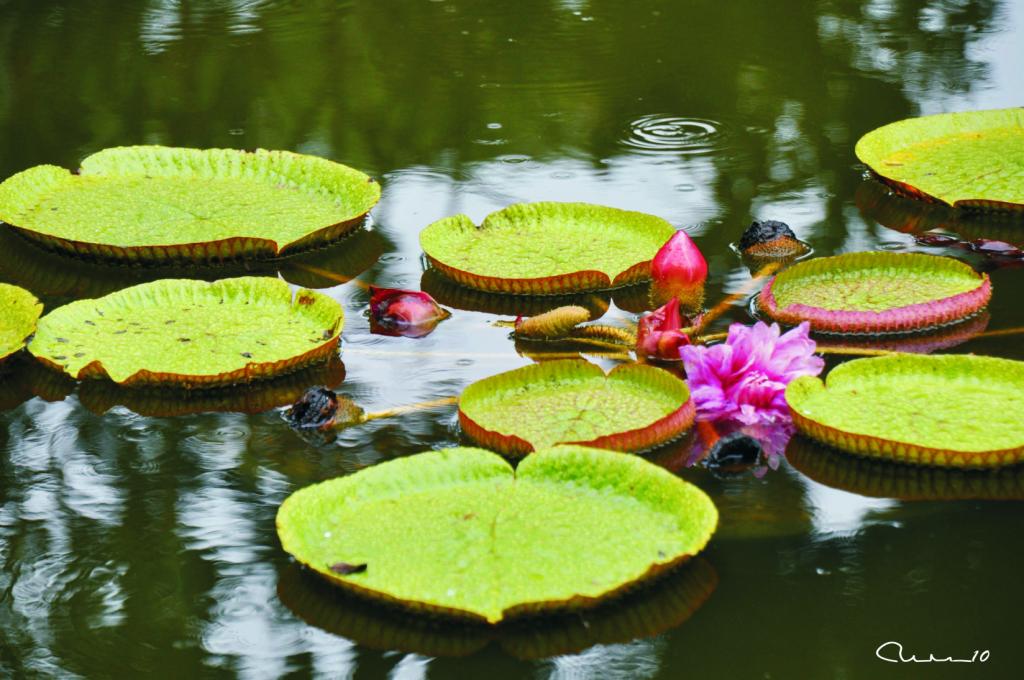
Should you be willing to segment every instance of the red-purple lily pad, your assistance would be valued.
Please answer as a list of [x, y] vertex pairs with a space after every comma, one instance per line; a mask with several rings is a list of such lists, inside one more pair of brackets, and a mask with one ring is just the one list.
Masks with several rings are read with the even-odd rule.
[[965, 320], [983, 310], [991, 298], [991, 286], [988, 276], [955, 259], [918, 253], [862, 252], [809, 260], [794, 265], [769, 280], [758, 298], [758, 308], [768, 316], [783, 323], [794, 325], [804, 321], [810, 321], [813, 331], [821, 333], [872, 334], [917, 332]]

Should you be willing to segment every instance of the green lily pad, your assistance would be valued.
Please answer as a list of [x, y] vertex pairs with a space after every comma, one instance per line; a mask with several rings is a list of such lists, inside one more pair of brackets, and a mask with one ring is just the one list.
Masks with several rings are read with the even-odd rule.
[[478, 228], [465, 214], [446, 218], [427, 226], [420, 235], [421, 245], [432, 266], [458, 283], [471, 288], [492, 292], [537, 295], [563, 294], [623, 287], [650, 279], [650, 263], [660, 248], [676, 232], [670, 223], [653, 215], [588, 204], [543, 202], [513, 205], [488, 216]]
[[968, 468], [986, 468], [1015, 464], [1024, 458], [1024, 362], [972, 355], [899, 355], [853, 360], [830, 371], [826, 382], [810, 377], [801, 377], [789, 384], [785, 395], [798, 429], [806, 435], [847, 452], [912, 464]]
[[408, 608], [493, 623], [524, 614], [591, 607], [688, 559], [703, 549], [717, 525], [717, 510], [702, 490], [637, 457], [581, 447], [555, 447], [527, 457], [516, 470], [498, 455], [481, 449], [461, 448], [425, 453], [388, 462], [295, 492], [282, 504], [277, 516], [277, 529], [283, 548], [318, 574], [353, 592]]
[[22, 349], [31, 335], [35, 332], [37, 323], [42, 311], [42, 304], [28, 291], [20, 287], [0, 282], [0, 362], [12, 354]]
[[975, 272], [970, 266], [955, 259], [917, 253], [863, 252], [807, 260], [792, 266], [769, 280], [758, 298], [758, 308], [774, 320], [794, 325], [807, 320], [815, 332], [855, 334], [896, 333], [916, 332], [965, 320], [983, 310], [991, 297], [991, 285], [987, 274]]
[[943, 202], [958, 207], [1024, 209], [1024, 108], [940, 114], [903, 120], [883, 126], [864, 135], [856, 145], [856, 155], [884, 181], [897, 189], [916, 197]]
[[649, 365], [625, 364], [617, 366], [606, 376], [600, 367], [583, 360], [568, 359], [543, 362], [486, 378], [467, 387], [459, 399], [459, 418], [462, 429], [474, 441], [507, 455], [519, 456], [557, 444], [577, 444], [627, 452], [636, 452], [659, 446], [683, 434], [693, 425], [695, 408], [686, 383], [667, 371]]
[[190, 280], [164, 280], [133, 286], [98, 299], [77, 301], [44, 315], [28, 349], [40, 360], [78, 379], [104, 376], [121, 385], [166, 384], [209, 387], [249, 382], [289, 372], [323, 360], [336, 352], [344, 315], [339, 303], [322, 294], [302, 289], [294, 295], [284, 280], [262, 277], [244, 277], [208, 283]]
[[168, 148], [154, 145], [106, 149], [84, 159], [78, 175], [53, 165], [36, 166], [15, 175], [0, 184], [0, 218], [25, 236], [57, 250], [107, 259], [151, 262], [271, 258], [334, 241], [356, 228], [381, 195], [379, 185], [362, 172], [324, 159], [284, 151]]

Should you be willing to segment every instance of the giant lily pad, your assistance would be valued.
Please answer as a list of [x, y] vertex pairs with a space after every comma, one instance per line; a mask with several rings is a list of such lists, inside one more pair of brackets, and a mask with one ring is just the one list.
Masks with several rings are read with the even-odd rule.
[[932, 115], [895, 122], [872, 131], [861, 138], [856, 145], [856, 155], [884, 181], [899, 190], [919, 198], [938, 201], [958, 207], [1024, 209], [1024, 108], [1005, 109]]
[[508, 455], [519, 456], [557, 444], [577, 444], [627, 452], [635, 452], [655, 447], [678, 437], [693, 425], [695, 409], [686, 383], [665, 370], [647, 365], [623, 364], [616, 367], [606, 376], [600, 367], [583, 360], [569, 359], [543, 362], [486, 378], [467, 387], [459, 399], [459, 419], [463, 430], [469, 437], [483, 445]]
[[468, 287], [491, 292], [539, 295], [563, 294], [621, 287], [649, 280], [651, 261], [659, 249], [676, 231], [668, 222], [652, 215], [587, 204], [546, 202], [513, 205], [490, 215], [478, 227], [465, 214], [446, 218], [429, 225], [420, 235], [421, 245], [432, 266], [453, 280]]
[[290, 372], [325, 359], [336, 352], [344, 314], [339, 304], [327, 296], [306, 289], [293, 295], [285, 281], [262, 277], [245, 277], [209, 283], [189, 280], [162, 280], [131, 287], [95, 300], [81, 300], [59, 308], [43, 317], [29, 349], [38, 359], [79, 379], [104, 376], [122, 385], [165, 384], [206, 387], [242, 383]]
[[318, 574], [353, 592], [418, 611], [431, 612], [491, 623], [524, 614], [591, 607], [688, 559], [703, 549], [717, 525], [717, 510], [702, 490], [637, 457], [581, 447], [557, 447], [528, 456], [516, 470], [498, 455], [481, 449], [461, 448], [430, 452], [395, 460], [295, 492], [282, 505], [277, 516], [277, 529], [283, 548]]
[[336, 240], [358, 226], [380, 195], [379, 185], [357, 170], [324, 159], [282, 151], [168, 148], [155, 146], [107, 148], [84, 159], [78, 174], [52, 165], [35, 166], [0, 183], [0, 217], [24, 235], [50, 247], [72, 253], [122, 261], [226, 260], [276, 257]]
[[832, 370], [824, 383], [819, 378], [803, 377], [791, 382], [785, 394], [798, 429], [812, 438], [848, 452], [912, 464], [967, 468], [986, 468], [1014, 464], [1024, 459], [1024, 363], [1000, 358], [966, 355], [900, 355], [854, 360]]
[[765, 314], [783, 323], [792, 324], [809, 321], [815, 332], [856, 334], [915, 332], [964, 320], [984, 310], [991, 296], [991, 285], [987, 274], [977, 273], [969, 265], [954, 259], [917, 253], [861, 252], [808, 260], [792, 266], [769, 280], [758, 298], [758, 306]]
[[26, 342], [36, 329], [37, 322], [42, 312], [42, 304], [28, 291], [16, 286], [0, 282], [0, 362], [25, 346]]

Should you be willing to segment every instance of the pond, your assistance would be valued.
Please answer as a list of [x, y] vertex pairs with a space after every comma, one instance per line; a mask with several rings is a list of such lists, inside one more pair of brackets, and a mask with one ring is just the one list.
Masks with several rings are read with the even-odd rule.
[[[0, 394], [0, 676], [9, 677], [640, 678], [945, 677], [967, 669], [979, 677], [1018, 677], [1021, 539], [1024, 469], [976, 475], [869, 466], [802, 442], [775, 471], [729, 475], [687, 466], [689, 440], [654, 453], [652, 459], [705, 489], [719, 507], [723, 521], [708, 549], [669, 589], [604, 612], [484, 635], [475, 630], [425, 627], [344, 601], [300, 573], [278, 543], [273, 520], [280, 502], [298, 488], [398, 457], [460, 443], [456, 410], [446, 400], [476, 380], [533, 362], [508, 337], [516, 305], [455, 290], [424, 270], [418, 231], [441, 217], [464, 212], [475, 220], [511, 203], [544, 200], [583, 201], [652, 213], [688, 230], [709, 259], [708, 301], [745, 289], [751, 275], [731, 247], [753, 218], [784, 220], [820, 255], [874, 249], [952, 254], [990, 269], [995, 296], [977, 337], [945, 341], [946, 349], [1024, 359], [1023, 336], [1000, 332], [1024, 326], [1023, 272], [960, 250], [920, 244], [911, 231], [941, 226], [965, 236], [1024, 243], [1024, 225], [990, 217], [959, 223], [933, 208], [892, 197], [867, 178], [852, 152], [857, 138], [879, 125], [918, 114], [1024, 105], [1024, 3], [1008, 0], [926, 2], [922, 0], [662, 1], [555, 0], [358, 2], [225, 0], [13, 1], [0, 4], [0, 177], [43, 163], [73, 168], [95, 150], [127, 144], [287, 149], [337, 160], [375, 176], [384, 188], [369, 233], [270, 269], [294, 284], [318, 288], [345, 306], [342, 364], [280, 388], [275, 405], [314, 381], [331, 384], [369, 412], [434, 402], [325, 437], [299, 436], [265, 400], [230, 391], [202, 404], [43, 379], [22, 363], [4, 375]], [[1, 232], [0, 279], [31, 289], [49, 307], [123, 288], [152, 276], [152, 272], [69, 262]], [[369, 332], [368, 285], [430, 290], [454, 314], [423, 339], [385, 337]], [[964, 657], [990, 649], [986, 664], [907, 668], [876, 659], [877, 647], [898, 640], [909, 654]], [[602, 321], [634, 321], [637, 309], [612, 298]], [[751, 319], [745, 295], [713, 327]], [[182, 269], [174, 275], [212, 278], [216, 272]], [[983, 419], [986, 405], [964, 403]], [[607, 369], [615, 360], [588, 355]]]

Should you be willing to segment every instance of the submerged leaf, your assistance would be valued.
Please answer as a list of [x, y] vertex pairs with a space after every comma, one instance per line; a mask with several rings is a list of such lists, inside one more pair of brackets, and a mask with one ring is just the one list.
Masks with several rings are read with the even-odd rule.
[[[683, 562], [703, 549], [718, 524], [715, 506], [701, 489], [638, 457], [574, 446], [564, 446], [536, 452], [514, 469], [498, 455], [478, 449], [463, 448], [434, 451], [390, 461], [295, 492], [281, 506], [276, 520], [283, 549], [330, 581], [357, 594], [393, 603], [416, 612], [428, 612], [492, 623], [527, 614], [592, 607]], [[337, 555], [356, 555], [375, 566], [354, 578], [326, 565], [337, 565]]]

